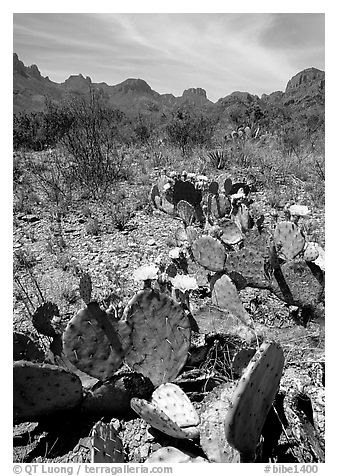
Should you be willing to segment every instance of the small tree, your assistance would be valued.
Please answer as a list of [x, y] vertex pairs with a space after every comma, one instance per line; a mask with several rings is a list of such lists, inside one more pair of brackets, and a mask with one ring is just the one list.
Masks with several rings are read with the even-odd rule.
[[134, 132], [137, 143], [138, 142], [144, 145], [148, 143], [151, 137], [151, 128], [146, 118], [140, 114], [139, 115], [137, 121], [134, 127]]
[[72, 125], [64, 135], [62, 141], [66, 149], [72, 157], [74, 176], [90, 195], [97, 198], [105, 194], [114, 181], [120, 177], [124, 156], [118, 150], [118, 146], [123, 139], [123, 125], [127, 123], [124, 114], [120, 111], [107, 106], [105, 99], [101, 92], [90, 89], [88, 95], [70, 99], [64, 106], [64, 112], [72, 121]]
[[201, 114], [199, 115], [194, 115], [189, 111], [181, 109], [177, 111], [166, 126], [166, 133], [170, 142], [180, 148], [183, 155], [186, 155], [189, 149], [194, 146], [201, 145], [206, 145], [210, 143], [212, 138], [214, 127], [214, 123], [209, 119]]

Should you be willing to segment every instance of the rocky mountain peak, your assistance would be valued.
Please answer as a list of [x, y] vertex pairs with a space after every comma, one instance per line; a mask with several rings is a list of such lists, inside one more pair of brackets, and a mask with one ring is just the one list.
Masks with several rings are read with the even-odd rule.
[[141, 79], [129, 78], [128, 79], [124, 81], [116, 86], [117, 89], [124, 93], [126, 93], [130, 92], [135, 93], [152, 94], [153, 92], [151, 88], [147, 83], [147, 82]]
[[298, 73], [294, 76], [288, 81], [287, 86], [285, 91], [286, 95], [296, 89], [303, 88], [307, 88], [312, 86], [316, 86], [320, 89], [324, 89], [325, 81], [325, 75], [324, 71], [319, 70], [315, 68], [308, 68]]
[[77, 89], [81, 90], [86, 89], [92, 84], [91, 78], [87, 76], [86, 78], [81, 74], [77, 74], [79, 75], [72, 75], [67, 79], [66, 79], [64, 83], [61, 83], [64, 87], [69, 88], [73, 90]]
[[184, 90], [182, 97], [194, 97], [198, 96], [207, 99], [206, 91], [202, 88], [191, 88]]

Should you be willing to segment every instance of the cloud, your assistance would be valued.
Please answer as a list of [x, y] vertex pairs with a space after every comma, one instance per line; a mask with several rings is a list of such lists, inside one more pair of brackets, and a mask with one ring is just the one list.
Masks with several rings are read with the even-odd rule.
[[203, 87], [212, 101], [235, 90], [244, 90], [257, 94], [285, 88], [288, 79], [302, 69], [313, 66], [324, 68], [324, 14], [146, 14], [82, 14], [14, 14], [14, 50], [26, 64], [37, 64], [42, 73], [59, 82], [63, 81], [71, 74], [89, 75], [93, 81], [115, 84], [129, 77], [139, 77], [149, 82], [152, 88], [161, 93], [168, 92], [179, 96], [187, 87]]

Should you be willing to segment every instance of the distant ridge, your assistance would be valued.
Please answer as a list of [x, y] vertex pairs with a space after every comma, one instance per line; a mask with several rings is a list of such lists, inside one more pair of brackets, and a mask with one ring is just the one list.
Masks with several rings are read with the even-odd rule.
[[71, 76], [62, 83], [53, 82], [47, 77], [42, 77], [37, 65], [25, 66], [16, 53], [13, 53], [13, 100], [14, 112], [30, 111], [42, 111], [45, 106], [45, 95], [57, 103], [69, 95], [78, 95], [85, 94], [91, 88], [101, 90], [107, 99], [107, 103], [125, 112], [136, 113], [160, 114], [173, 110], [183, 105], [190, 105], [198, 110], [210, 113], [223, 111], [236, 104], [248, 107], [251, 103], [280, 105], [301, 108], [315, 105], [324, 107], [325, 95], [325, 72], [314, 68], [308, 68], [298, 73], [287, 82], [285, 92], [277, 91], [270, 94], [263, 94], [261, 98], [248, 92], [235, 91], [219, 99], [215, 103], [209, 100], [206, 91], [202, 88], [191, 88], [184, 90], [181, 97], [176, 97], [172, 94], [161, 94], [153, 90], [145, 80], [138, 78], [129, 78], [117, 85], [109, 85], [105, 82], [99, 83], [93, 83], [90, 77], [85, 77], [81, 74]]

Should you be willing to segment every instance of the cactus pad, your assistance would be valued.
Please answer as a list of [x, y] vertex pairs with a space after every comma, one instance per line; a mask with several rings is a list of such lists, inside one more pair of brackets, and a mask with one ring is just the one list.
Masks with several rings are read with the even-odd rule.
[[246, 247], [236, 252], [229, 252], [226, 264], [226, 269], [229, 274], [233, 272], [240, 273], [246, 281], [248, 286], [263, 288], [270, 288], [270, 282], [265, 271], [265, 260], [262, 254], [254, 249], [252, 248]]
[[238, 451], [232, 448], [227, 441], [225, 433], [224, 423], [226, 416], [231, 404], [231, 397], [234, 385], [231, 381], [217, 387], [210, 392], [203, 401], [201, 411], [200, 442], [203, 450], [211, 463], [239, 463], [240, 458]]
[[47, 415], [79, 405], [82, 398], [82, 387], [80, 379], [72, 373], [66, 370], [53, 365], [20, 361], [16, 361], [13, 366], [13, 380], [14, 388], [13, 392], [14, 410], [14, 419], [20, 421], [34, 421]]
[[39, 306], [32, 317], [32, 321], [33, 325], [38, 332], [46, 336], [55, 337], [58, 333], [52, 322], [53, 316], [59, 316], [59, 311], [58, 306], [50, 302], [45, 302], [43, 305]]
[[155, 386], [173, 380], [178, 374], [184, 365], [187, 358], [190, 344], [190, 327], [189, 320], [180, 305], [173, 300], [167, 295], [151, 289], [141, 291], [134, 296], [125, 308], [123, 318], [131, 326], [131, 346], [126, 356], [126, 362], [133, 370], [141, 373], [149, 378]]
[[249, 343], [256, 338], [254, 331], [250, 326], [239, 319], [227, 310], [223, 310], [211, 305], [204, 305], [194, 311], [194, 319], [196, 320], [200, 333], [212, 335], [213, 334], [224, 334], [233, 336], [237, 338], [239, 337]]
[[210, 199], [210, 211], [212, 215], [216, 218], [222, 218], [229, 214], [231, 209], [231, 204], [227, 196], [226, 195], [221, 193], [214, 196]]
[[209, 236], [201, 236], [194, 241], [192, 245], [192, 252], [195, 259], [200, 265], [209, 270], [215, 272], [224, 270], [226, 258], [227, 256], [224, 247], [220, 241]]
[[225, 244], [230, 245], [234, 245], [239, 243], [243, 240], [243, 236], [241, 231], [237, 224], [230, 220], [224, 220], [218, 223], [218, 224], [221, 228], [223, 232], [222, 236], [222, 240]]
[[160, 198], [160, 194], [159, 189], [157, 184], [156, 184], [152, 186], [149, 196], [150, 200], [152, 204], [155, 208], [158, 208], [158, 200], [156, 200], [156, 197]]
[[232, 187], [232, 182], [231, 178], [227, 178], [224, 182], [224, 185], [223, 186], [225, 194], [228, 195], [230, 194]]
[[202, 195], [200, 191], [196, 189], [194, 185], [190, 181], [185, 181], [177, 180], [173, 187], [173, 201], [176, 206], [179, 202], [179, 201], [183, 200], [189, 203], [194, 207], [200, 203], [202, 199]]
[[184, 428], [196, 426], [199, 424], [199, 417], [190, 400], [180, 387], [171, 383], [167, 383], [159, 386], [153, 393], [151, 401], [154, 404], [168, 415], [179, 427]]
[[213, 304], [219, 307], [228, 311], [239, 319], [243, 322], [247, 324], [249, 323], [249, 319], [247, 314], [239, 297], [236, 287], [228, 276], [224, 274], [218, 279], [213, 281], [212, 290], [212, 300]]
[[279, 255], [281, 255], [285, 260], [291, 260], [295, 258], [303, 249], [305, 245], [305, 239], [303, 235], [295, 223], [287, 221], [284, 221], [277, 224], [274, 233], [274, 241]]
[[242, 372], [247, 366], [254, 355], [256, 351], [255, 349], [251, 348], [243, 348], [237, 352], [232, 361], [232, 371], [236, 374], [240, 376]]
[[[302, 307], [312, 307], [319, 303], [321, 299], [323, 291], [323, 284], [316, 279], [306, 262], [298, 260], [300, 261], [290, 261], [283, 264], [280, 268], [285, 281], [291, 294], [289, 298], [289, 304], [293, 304]], [[279, 292], [275, 289], [276, 281], [273, 280], [274, 289], [273, 290], [280, 298], [284, 298], [280, 294], [281, 290], [283, 293], [283, 283], [278, 280]]]
[[123, 463], [124, 461], [123, 447], [122, 442], [117, 433], [112, 423], [105, 423], [101, 421], [95, 424], [92, 430], [91, 443], [92, 448], [91, 463]]
[[187, 239], [190, 245], [197, 239], [200, 234], [200, 229], [198, 229], [192, 226], [187, 226], [186, 231], [185, 229], [186, 233]]
[[91, 302], [92, 286], [92, 282], [91, 278], [89, 274], [85, 273], [80, 279], [79, 287], [80, 295], [82, 299], [87, 305]]
[[161, 198], [160, 210], [161, 210], [165, 213], [170, 215], [174, 215], [174, 205], [167, 199], [167, 195], [163, 196]]
[[248, 206], [246, 204], [242, 203], [241, 203], [238, 208], [237, 212], [234, 218], [234, 222], [235, 222], [243, 233], [246, 233], [251, 228], [252, 228], [254, 223], [250, 215]]
[[151, 426], [166, 434], [175, 438], [180, 438], [182, 439], [189, 438], [184, 430], [182, 429], [173, 421], [160, 409], [155, 405], [142, 399], [136, 398], [132, 398], [130, 404], [132, 409]]
[[189, 203], [184, 200], [182, 200], [178, 202], [177, 207], [177, 211], [180, 218], [181, 218], [185, 225], [191, 225], [192, 222], [194, 218], [195, 212], [194, 207]]
[[145, 400], [132, 398], [131, 403], [131, 407], [152, 426], [171, 436], [175, 436], [179, 438], [196, 438], [199, 434], [199, 430], [197, 426], [199, 423], [199, 418], [197, 413], [186, 394], [175, 384], [167, 383], [159, 386], [152, 396], [151, 403]]
[[259, 441], [262, 429], [268, 413], [271, 407], [279, 386], [284, 364], [284, 356], [283, 351], [280, 346], [275, 343], [263, 343], [250, 362], [244, 372], [235, 389], [231, 399], [231, 407], [227, 414], [225, 422], [225, 432], [229, 444], [240, 452], [242, 461], [254, 461], [256, 448]]
[[212, 195], [217, 195], [219, 190], [219, 186], [217, 182], [214, 181], [210, 183], [209, 188], [209, 193], [214, 194]]
[[120, 365], [124, 356], [124, 350], [121, 341], [106, 313], [100, 309], [98, 303], [92, 302], [84, 309], [78, 312], [76, 316], [70, 320], [63, 335], [63, 345], [66, 356], [72, 364], [82, 371], [101, 380], [109, 379]]
[[319, 252], [317, 243], [312, 242], [308, 242], [304, 251], [304, 260], [307, 261], [311, 262], [316, 260], [319, 256]]

